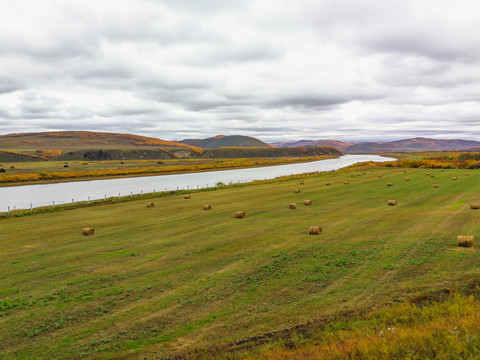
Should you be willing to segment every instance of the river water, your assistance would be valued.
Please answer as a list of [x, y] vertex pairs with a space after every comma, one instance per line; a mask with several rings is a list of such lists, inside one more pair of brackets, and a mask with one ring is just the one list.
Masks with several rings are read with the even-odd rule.
[[180, 174], [149, 176], [126, 178], [68, 182], [62, 183], [16, 186], [0, 188], [0, 212], [5, 212], [9, 209], [26, 209], [45, 206], [91, 200], [135, 194], [175, 190], [180, 189], [191, 189], [211, 187], [220, 182], [227, 184], [257, 180], [270, 179], [280, 176], [319, 171], [332, 171], [358, 162], [369, 161], [389, 161], [394, 159], [373, 155], [347, 155], [337, 158], [304, 163], [281, 165], [262, 167]]

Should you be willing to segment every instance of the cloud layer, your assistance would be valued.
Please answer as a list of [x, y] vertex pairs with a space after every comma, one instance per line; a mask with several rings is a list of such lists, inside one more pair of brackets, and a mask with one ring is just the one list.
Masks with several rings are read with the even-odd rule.
[[473, 0], [414, 0], [336, 0], [300, 0], [295, 2], [280, 0], [249, 0], [239, 1], [217, 0], [136, 0], [106, 1], [18, 0], [0, 3], [0, 133], [58, 130], [87, 130], [135, 133], [169, 140], [239, 134], [255, 136], [265, 141], [273, 141], [326, 138], [344, 140], [388, 140], [417, 136], [480, 139], [480, 2]]

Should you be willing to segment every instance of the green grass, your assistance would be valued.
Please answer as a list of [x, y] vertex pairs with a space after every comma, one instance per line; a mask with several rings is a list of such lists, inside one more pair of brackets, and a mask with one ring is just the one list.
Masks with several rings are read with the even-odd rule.
[[[480, 275], [480, 258], [477, 250], [456, 248], [457, 234], [478, 234], [480, 212], [469, 210], [469, 203], [480, 196], [479, 172], [459, 170], [432, 170], [410, 169], [406, 175], [402, 169], [379, 169], [363, 175], [357, 171], [324, 174], [306, 179], [303, 186], [295, 180], [194, 193], [188, 201], [182, 195], [156, 198], [154, 208], [146, 208], [143, 200], [0, 220], [0, 272], [2, 276], [0, 291], [0, 358], [126, 358], [131, 356], [156, 357], [181, 354], [296, 325], [339, 312], [412, 297], [447, 287], [460, 286]], [[307, 230], [310, 225], [321, 225], [323, 236], [308, 236]], [[97, 235], [86, 237], [81, 235], [82, 227], [94, 227]], [[234, 211], [246, 211], [246, 219], [233, 219]], [[398, 206], [386, 206], [389, 199], [398, 199]], [[212, 211], [202, 211], [203, 204], [212, 204]], [[290, 202], [297, 202], [297, 210], [287, 209]], [[311, 199], [314, 205], [304, 206], [303, 199]], [[436, 175], [433, 179], [425, 175], [427, 171]], [[439, 189], [432, 188], [433, 183], [441, 184]]]

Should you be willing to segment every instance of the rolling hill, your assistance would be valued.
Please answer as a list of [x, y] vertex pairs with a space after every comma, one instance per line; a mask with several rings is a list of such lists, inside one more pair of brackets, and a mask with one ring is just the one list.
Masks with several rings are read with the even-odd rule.
[[262, 141], [252, 137], [237, 135], [227, 136], [221, 135], [217, 135], [217, 136], [205, 139], [185, 139], [179, 142], [183, 144], [204, 148], [210, 148], [233, 147], [248, 147], [271, 148], [271, 145], [267, 144]]
[[28, 151], [40, 149], [59, 149], [63, 151], [80, 150], [86, 148], [97, 147], [124, 148], [128, 149], [142, 147], [140, 148], [159, 147], [188, 148], [189, 146], [184, 144], [160, 139], [129, 134], [110, 133], [83, 131], [61, 131], [57, 132], [21, 133], [16, 134], [0, 135], [0, 149], [10, 149], [23, 150]]
[[285, 142], [273, 143], [274, 146], [279, 147], [297, 147], [301, 146], [305, 147], [324, 146], [332, 146], [342, 151], [348, 147], [356, 143], [350, 142], [345, 142], [334, 140], [301, 140], [299, 141]]
[[288, 142], [274, 143], [273, 145], [280, 147], [301, 146], [310, 147], [322, 145], [328, 145], [336, 147], [346, 153], [369, 153], [392, 152], [415, 152], [430, 151], [453, 150], [467, 150], [473, 148], [480, 148], [480, 142], [471, 140], [451, 139], [434, 139], [418, 137], [418, 138], [405, 139], [388, 142], [364, 142], [358, 143], [348, 142], [344, 142], [333, 140], [303, 140], [295, 142]]

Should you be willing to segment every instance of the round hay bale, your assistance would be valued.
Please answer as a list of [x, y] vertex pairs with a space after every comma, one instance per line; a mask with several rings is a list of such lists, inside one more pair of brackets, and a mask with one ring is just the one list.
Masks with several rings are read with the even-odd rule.
[[404, 179], [406, 180], [404, 181], [410, 181], [410, 178], [408, 177]]
[[67, 168], [69, 168], [69, 166], [70, 165], [66, 164], [62, 167]]
[[430, 174], [431, 178], [432, 178], [436, 177], [432, 174], [431, 176]]
[[383, 175], [378, 175], [378, 178], [381, 178], [382, 176]]
[[0, 168], [0, 172], [2, 173], [6, 172], [6, 170], [2, 168]]
[[184, 199], [190, 199], [191, 197], [191, 195], [186, 195], [185, 194]]
[[300, 180], [299, 184], [302, 185], [304, 185], [304, 180]]
[[349, 184], [349, 181], [345, 181], [344, 184], [347, 185]]
[[155, 206], [153, 202], [148, 202], [146, 205], [147, 208], [150, 208]]
[[308, 232], [309, 235], [318, 235], [322, 234], [322, 230], [320, 226], [310, 226]]
[[304, 205], [312, 205], [312, 200], [304, 200]]
[[296, 189], [295, 191], [294, 189], [294, 193], [300, 193], [300, 189]]
[[351, 174], [350, 177], [354, 177], [354, 174]]
[[332, 184], [329, 182], [328, 182], [324, 185], [329, 186]]
[[407, 173], [406, 169], [405, 171], [404, 169], [403, 173]]
[[363, 175], [366, 175], [368, 173], [364, 172], [363, 171]]
[[296, 204], [294, 203], [290, 203], [289, 205], [289, 209], [296, 209]]
[[427, 176], [431, 174], [429, 173], [428, 171], [426, 174]]
[[470, 174], [471, 173], [466, 173], [465, 176], [469, 176]]
[[86, 236], [93, 235], [94, 235], [95, 230], [92, 228], [83, 228], [82, 230], [82, 234]]
[[444, 169], [440, 169], [441, 172], [444, 172]]
[[470, 204], [470, 209], [475, 210], [480, 209], [480, 204], [479, 202], [475, 202]]
[[391, 183], [387, 183], [387, 187], [390, 187], [394, 185]]
[[203, 206], [203, 210], [211, 210], [211, 205], [206, 204]]
[[439, 188], [439, 184], [433, 184], [433, 188]]
[[397, 202], [397, 200], [388, 200], [388, 205], [391, 206], [396, 206]]
[[239, 212], [235, 212], [235, 218], [244, 218], [246, 215], [246, 213], [242, 211], [237, 211]]
[[474, 236], [470, 235], [458, 235], [457, 238], [457, 245], [460, 247], [473, 247], [474, 245]]
[[452, 177], [452, 180], [457, 180], [457, 177]]
[[12, 165], [10, 168], [11, 169], [15, 169], [15, 166]]

